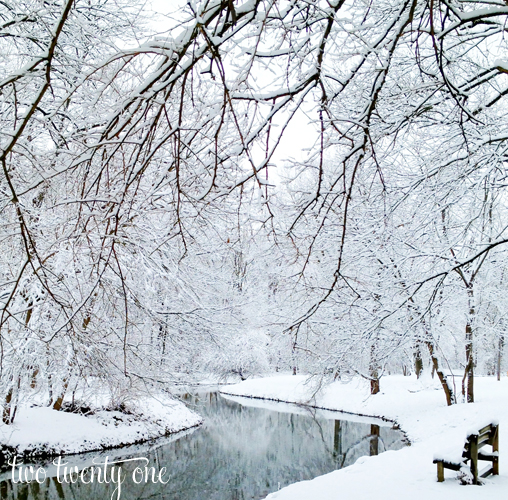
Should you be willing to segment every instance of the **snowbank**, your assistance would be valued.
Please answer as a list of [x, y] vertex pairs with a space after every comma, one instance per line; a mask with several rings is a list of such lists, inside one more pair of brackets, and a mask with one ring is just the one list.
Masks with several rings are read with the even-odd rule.
[[164, 396], [139, 398], [135, 405], [127, 406], [126, 412], [102, 410], [98, 410], [89, 415], [83, 415], [54, 410], [48, 407], [24, 406], [20, 407], [14, 423], [10, 426], [0, 423], [0, 465], [14, 454], [21, 456], [25, 459], [37, 456], [50, 456], [64, 454], [71, 454], [117, 447], [139, 443], [194, 427], [202, 423], [202, 419], [180, 402]]
[[[370, 397], [368, 383], [363, 380], [354, 380], [348, 383], [335, 382], [318, 391], [313, 381], [303, 376], [280, 376], [250, 380], [221, 389], [227, 394], [283, 401], [383, 418], [397, 422], [413, 445], [398, 451], [390, 451], [374, 457], [363, 457], [350, 467], [307, 481], [294, 484], [268, 496], [266, 500], [348, 500], [396, 500], [406, 498], [414, 500], [464, 500], [473, 499], [506, 500], [508, 489], [508, 468], [503, 467], [503, 455], [508, 456], [508, 432], [503, 431], [508, 428], [508, 379], [480, 378], [475, 379], [476, 403], [446, 406], [445, 398], [437, 380], [425, 379], [417, 381], [414, 377], [392, 376], [383, 377], [381, 384], [382, 393]], [[481, 427], [486, 420], [500, 421], [500, 475], [487, 477], [483, 486], [463, 486], [456, 480], [457, 472], [445, 470], [445, 483], [437, 483], [436, 466], [433, 462], [434, 455], [447, 455], [461, 453], [465, 438], [471, 429]]]

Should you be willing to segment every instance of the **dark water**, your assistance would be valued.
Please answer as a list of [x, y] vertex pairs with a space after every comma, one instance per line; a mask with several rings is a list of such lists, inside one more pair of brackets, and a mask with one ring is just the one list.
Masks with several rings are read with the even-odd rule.
[[[389, 449], [399, 449], [404, 446], [402, 433], [381, 422], [367, 421], [363, 423], [341, 420], [332, 412], [317, 412], [275, 403], [264, 407], [245, 406], [215, 393], [199, 395], [188, 395], [183, 399], [207, 420], [202, 427], [184, 435], [150, 444], [102, 452], [63, 457], [69, 466], [90, 467], [93, 459], [101, 463], [107, 454], [110, 462], [132, 458], [147, 457], [149, 461], [148, 467], [157, 472], [166, 466], [167, 472], [161, 477], [168, 484], [152, 483], [152, 475], [147, 483], [135, 484], [132, 479], [134, 468], [145, 464], [138, 460], [116, 464], [124, 475], [120, 498], [124, 500], [150, 499], [163, 500], [231, 500], [262, 499], [269, 493], [297, 481], [310, 479], [354, 463], [360, 456], [377, 454]], [[78, 479], [74, 484], [62, 483], [55, 477], [47, 478], [43, 483], [13, 484], [10, 471], [1, 476], [0, 495], [2, 499], [17, 500], [57, 500], [61, 499], [92, 500], [119, 499], [115, 484], [96, 483], [84, 484]], [[57, 472], [48, 462], [34, 465], [44, 467], [49, 476]], [[258, 403], [244, 400], [249, 405]]]

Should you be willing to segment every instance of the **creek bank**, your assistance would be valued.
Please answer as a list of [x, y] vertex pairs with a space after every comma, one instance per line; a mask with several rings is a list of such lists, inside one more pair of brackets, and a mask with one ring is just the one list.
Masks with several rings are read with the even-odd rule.
[[125, 404], [119, 409], [111, 410], [98, 405], [83, 414], [72, 411], [56, 411], [49, 407], [24, 404], [19, 407], [15, 421], [12, 425], [0, 424], [0, 467], [5, 468], [11, 457], [15, 456], [24, 461], [42, 458], [116, 448], [148, 441], [199, 426], [203, 421], [201, 417], [186, 407], [184, 403], [173, 399], [162, 393], [155, 396], [145, 396]]
[[[402, 498], [444, 500], [505, 500], [508, 489], [508, 468], [503, 467], [503, 455], [508, 452], [508, 433], [502, 430], [508, 428], [508, 378], [504, 377], [499, 383], [494, 377], [475, 377], [476, 402], [472, 404], [458, 404], [448, 407], [439, 381], [426, 377], [417, 381], [416, 377], [386, 376], [381, 379], [381, 392], [374, 396], [370, 396], [368, 381], [354, 379], [346, 383], [337, 381], [318, 389], [312, 380], [305, 376], [282, 375], [248, 380], [239, 384], [225, 388], [224, 392], [238, 396], [271, 399], [372, 416], [397, 422], [411, 442], [411, 446], [397, 451], [388, 451], [377, 456], [360, 458], [353, 465], [307, 481], [295, 483], [267, 496], [267, 500], [307, 500], [314, 497], [323, 500], [390, 500]], [[486, 478], [483, 486], [462, 486], [455, 471], [445, 471], [445, 483], [438, 483], [433, 458], [436, 453], [461, 450], [469, 429], [480, 427], [488, 419], [500, 422], [500, 475]]]

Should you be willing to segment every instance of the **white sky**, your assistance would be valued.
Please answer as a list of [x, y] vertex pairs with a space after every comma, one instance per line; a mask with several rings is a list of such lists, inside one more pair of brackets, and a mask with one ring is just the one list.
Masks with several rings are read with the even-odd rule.
[[[304, 161], [307, 155], [306, 150], [310, 148], [314, 145], [317, 138], [317, 130], [309, 124], [309, 118], [303, 111], [299, 111], [292, 120], [289, 126], [285, 130], [284, 135], [271, 163], [276, 164], [276, 168], [269, 168], [270, 184], [278, 184], [279, 176], [276, 172], [280, 172], [283, 167], [286, 160], [292, 159], [296, 161]], [[168, 31], [175, 22], [178, 17], [178, 10], [183, 9], [188, 0], [148, 0], [147, 8], [154, 11], [153, 22], [154, 29], [161, 34]], [[273, 124], [277, 125], [277, 120], [274, 120]], [[317, 116], [311, 116], [315, 120]], [[274, 133], [278, 131], [274, 128]]]

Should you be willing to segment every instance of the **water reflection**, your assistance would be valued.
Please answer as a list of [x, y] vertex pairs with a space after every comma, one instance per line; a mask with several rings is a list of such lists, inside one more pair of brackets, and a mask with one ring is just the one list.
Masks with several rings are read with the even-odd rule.
[[[353, 463], [362, 455], [374, 455], [388, 449], [398, 449], [404, 446], [402, 434], [388, 426], [366, 423], [328, 419], [314, 412], [299, 410], [294, 414], [284, 406], [282, 411], [243, 405], [214, 393], [198, 395], [186, 395], [184, 400], [206, 418], [204, 427], [160, 446], [147, 445], [124, 451], [123, 460], [133, 456], [147, 457], [157, 470], [166, 467], [168, 471], [164, 477], [168, 484], [133, 484], [132, 471], [138, 464], [126, 461], [122, 466], [127, 476], [122, 486], [121, 499], [126, 500], [155, 499], [160, 500], [241, 500], [262, 498], [271, 492], [297, 481], [309, 479]], [[85, 500], [106, 500], [112, 496], [116, 485], [94, 484], [60, 484], [55, 477], [49, 478], [42, 484], [14, 484], [6, 472], [0, 485], [1, 498], [12, 500], [51, 500], [62, 499]], [[64, 458], [72, 465], [79, 462], [81, 468], [86, 460], [90, 463], [99, 453]]]

